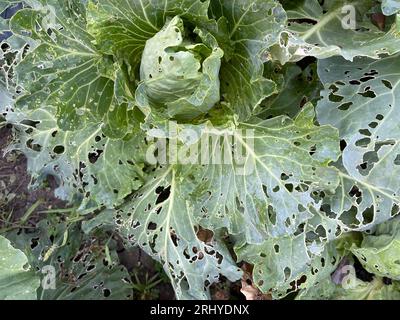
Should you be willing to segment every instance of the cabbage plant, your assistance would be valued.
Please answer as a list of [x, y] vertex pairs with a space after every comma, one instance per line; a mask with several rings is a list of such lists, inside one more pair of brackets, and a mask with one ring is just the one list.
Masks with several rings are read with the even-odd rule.
[[[6, 122], [14, 127], [14, 140], [9, 149], [23, 152], [27, 158], [32, 188], [40, 188], [49, 176], [55, 176], [58, 186], [54, 194], [76, 208], [76, 226], [49, 218], [46, 223], [55, 227], [52, 235], [60, 238], [58, 245], [46, 244], [50, 234], [43, 225], [36, 231], [47, 240], [30, 257], [44, 255], [50, 259], [66, 248], [63, 239], [95, 239], [99, 232], [117, 233], [127, 247], [138, 246], [162, 264], [179, 299], [210, 299], [209, 288], [223, 276], [234, 282], [242, 277], [241, 262], [252, 264], [254, 285], [277, 300], [295, 292], [299, 298], [347, 298], [364, 296], [381, 287], [360, 283], [358, 288], [344, 292], [332, 278], [344, 259], [356, 259], [381, 282], [382, 277], [400, 280], [400, 270], [392, 257], [400, 257], [396, 217], [400, 210], [400, 186], [397, 177], [400, 172], [399, 127], [396, 118], [399, 96], [400, 68], [399, 1], [350, 1], [206, 0], [2, 0], [0, 11], [17, 5], [21, 7], [14, 16], [1, 18], [0, 27], [3, 32], [0, 56], [0, 111]], [[126, 284], [112, 282], [105, 296], [128, 298]], [[111, 280], [125, 278], [115, 262], [103, 271]], [[390, 289], [370, 295], [376, 297], [399, 296], [396, 283]], [[18, 249], [23, 247], [23, 241], [10, 235]], [[91, 250], [93, 259], [105, 254]]]

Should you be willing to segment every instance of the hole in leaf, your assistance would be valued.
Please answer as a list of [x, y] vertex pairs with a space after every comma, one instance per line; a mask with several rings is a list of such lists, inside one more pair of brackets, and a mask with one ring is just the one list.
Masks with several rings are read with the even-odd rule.
[[353, 105], [353, 102], [349, 102], [347, 103], [341, 104], [338, 108], [339, 110], [346, 111]]
[[373, 91], [369, 90], [363, 93], [358, 93], [358, 95], [360, 95], [366, 98], [376, 98], [376, 94]]
[[386, 80], [382, 80], [383, 85], [389, 89], [392, 90], [393, 88], [392, 83], [390, 81]]
[[65, 150], [64, 146], [59, 145], [57, 146], [53, 149], [53, 151], [54, 153], [59, 154], [59, 155], [64, 153], [65, 151]]

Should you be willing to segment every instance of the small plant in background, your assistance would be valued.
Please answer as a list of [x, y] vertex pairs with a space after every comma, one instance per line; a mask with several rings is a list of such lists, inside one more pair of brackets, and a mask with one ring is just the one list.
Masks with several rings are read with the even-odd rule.
[[156, 287], [159, 284], [164, 280], [160, 279], [156, 273], [154, 276], [151, 276], [147, 273], [146, 273], [143, 281], [138, 278], [140, 277], [136, 274], [138, 273], [133, 273], [133, 276], [134, 280], [132, 284], [132, 288], [133, 288], [138, 300], [155, 300], [159, 298], [159, 293]]

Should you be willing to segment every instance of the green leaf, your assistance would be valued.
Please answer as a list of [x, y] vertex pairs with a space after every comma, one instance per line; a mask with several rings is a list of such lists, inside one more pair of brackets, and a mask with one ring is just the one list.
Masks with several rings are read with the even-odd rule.
[[39, 288], [40, 280], [31, 269], [27, 258], [22, 251], [15, 249], [7, 239], [0, 235], [0, 300], [36, 300], [36, 290]]
[[390, 285], [384, 285], [381, 278], [377, 278], [370, 282], [364, 282], [358, 279], [353, 275], [349, 275], [349, 280], [353, 284], [347, 288], [334, 284], [331, 279], [328, 278], [320, 283], [318, 286], [308, 290], [303, 290], [297, 297], [298, 300], [400, 300], [400, 284], [396, 282]]
[[[126, 269], [119, 264], [118, 256], [113, 248], [110, 249], [112, 261], [108, 261], [104, 247], [113, 243], [100, 233], [96, 233], [96, 237], [83, 235], [77, 223], [66, 223], [59, 217], [40, 221], [35, 232], [27, 233], [23, 231], [19, 234], [15, 232], [10, 233], [9, 237], [28, 257], [30, 262], [43, 276], [42, 282], [45, 286], [39, 289], [37, 295], [37, 300], [124, 300], [132, 298], [132, 289], [129, 275]], [[51, 281], [54, 277], [55, 282], [53, 287]]]
[[[210, 135], [210, 149], [215, 151], [222, 146], [221, 151], [222, 155], [232, 155], [232, 159], [224, 159], [223, 164], [214, 164], [212, 160], [208, 166], [193, 166], [187, 169], [187, 184], [192, 183], [191, 193], [195, 200], [196, 211], [203, 226], [212, 230], [226, 226], [231, 234], [244, 234], [248, 243], [262, 243], [266, 238], [294, 234], [300, 225], [312, 217], [319, 208], [318, 200], [313, 198], [312, 193], [324, 190], [335, 189], [338, 183], [336, 171], [328, 167], [329, 162], [336, 161], [339, 155], [339, 149], [336, 130], [328, 126], [317, 127], [313, 123], [315, 114], [313, 106], [308, 104], [294, 120], [284, 116], [264, 121], [257, 119], [250, 123], [239, 124], [235, 129], [217, 130], [216, 136]], [[213, 158], [215, 154], [210, 153]]]
[[266, 50], [277, 42], [279, 34], [282, 30], [286, 21], [286, 15], [280, 4], [273, 0], [258, 0], [254, 1], [244, 0], [212, 0], [210, 7], [211, 17], [218, 21], [212, 32], [226, 54], [226, 60], [222, 66], [220, 75], [221, 83], [221, 90], [225, 99], [229, 104], [230, 108], [235, 112], [241, 121], [246, 121], [254, 112], [264, 99], [276, 93], [276, 84], [263, 76], [264, 63], [267, 59]]
[[[17, 107], [21, 109], [25, 108], [34, 109], [44, 106], [55, 106], [57, 110], [57, 120], [60, 127], [64, 130], [73, 130], [84, 127], [88, 123], [99, 121], [106, 117], [109, 121], [108, 114], [114, 110], [123, 107], [117, 104], [114, 97], [115, 66], [112, 59], [99, 53], [93, 43], [94, 39], [86, 30], [86, 9], [80, 0], [67, 0], [68, 6], [56, 0], [42, 0], [33, 3], [33, 9], [21, 9], [11, 20], [11, 29], [14, 34], [30, 40], [32, 48], [28, 54], [18, 65], [15, 69], [18, 85], [23, 88], [23, 92], [16, 102]], [[116, 137], [123, 137], [128, 131], [117, 132]], [[115, 126], [121, 125], [117, 122]]]
[[398, 218], [387, 222], [378, 226], [374, 235], [365, 235], [360, 247], [355, 245], [350, 249], [358, 258], [365, 268], [370, 272], [383, 277], [387, 277], [391, 279], [398, 280], [400, 279], [400, 232], [399, 219]]
[[[261, 243], [268, 237], [288, 236], [291, 240], [298, 227], [317, 213], [320, 204], [312, 198], [312, 192], [333, 188], [338, 184], [336, 170], [328, 168], [328, 163], [337, 159], [339, 154], [336, 130], [328, 126], [318, 127], [313, 124], [315, 114], [313, 106], [308, 104], [294, 121], [286, 117], [281, 117], [267, 121], [258, 120], [253, 123], [241, 124], [236, 129], [228, 126], [213, 128], [210, 123], [200, 126], [178, 126], [175, 136], [169, 136], [169, 146], [176, 140], [178, 148], [178, 163], [174, 164], [171, 158], [155, 172], [149, 183], [133, 196], [131, 200], [116, 213], [116, 222], [127, 239], [139, 244], [148, 253], [161, 261], [172, 280], [179, 298], [191, 297], [205, 298], [204, 281], [211, 283], [217, 280], [219, 271], [229, 278], [235, 278], [237, 274], [228, 254], [219, 243], [203, 244], [196, 236], [195, 230], [199, 225], [216, 233], [226, 227], [231, 234], [243, 235], [246, 242]], [[188, 147], [197, 148], [205, 147], [215, 151], [221, 148], [221, 154], [230, 155], [219, 163], [211, 162], [201, 165], [200, 153], [194, 152], [194, 157], [184, 166], [179, 155], [185, 154]], [[233, 162], [240, 150], [246, 150], [244, 163]], [[162, 136], [161, 126], [147, 132], [151, 137]], [[202, 134], [189, 140], [184, 140], [195, 127]], [[220, 141], [228, 135], [236, 141]], [[210, 144], [199, 145], [207, 139]], [[163, 150], [159, 146], [159, 155]], [[223, 256], [222, 263], [218, 256]]]
[[330, 243], [324, 247], [320, 244], [307, 240], [305, 232], [295, 236], [289, 236], [278, 238], [272, 238], [259, 245], [250, 245], [240, 246], [235, 249], [239, 260], [250, 261], [254, 264], [253, 277], [255, 284], [264, 292], [271, 292], [275, 299], [280, 299], [291, 293], [301, 289], [309, 288], [313, 291], [316, 284], [323, 279], [327, 278], [335, 269], [341, 258], [335, 249], [334, 244]]
[[308, 102], [316, 103], [319, 99], [319, 93], [322, 87], [316, 71], [316, 65], [310, 65], [304, 71], [296, 65], [288, 64], [280, 68], [274, 64], [269, 67], [275, 70], [268, 70], [273, 76], [273, 80], [279, 84], [279, 88], [278, 93], [266, 99], [256, 111], [257, 116], [263, 119], [274, 117], [285, 114], [292, 118], [297, 116], [303, 106]]
[[9, 109], [13, 104], [14, 100], [13, 102], [12, 94], [14, 87], [10, 82], [9, 74], [5, 66], [9, 67], [7, 62], [6, 62], [4, 57], [0, 54], [0, 65], [1, 63], [0, 72], [0, 115], [5, 115]]
[[147, 41], [158, 33], [166, 23], [168, 17], [172, 17], [179, 15], [185, 20], [195, 22], [198, 27], [198, 22], [203, 23], [208, 20], [207, 14], [209, 1], [193, 0], [126, 0], [122, 1], [118, 0], [106, 0], [98, 1], [90, 0], [88, 7], [88, 29], [95, 38], [98, 45], [101, 51], [109, 55], [113, 54], [131, 67], [131, 76], [134, 76], [135, 70], [140, 63], [145, 45]]
[[[340, 55], [351, 62], [355, 57], [362, 56], [378, 59], [383, 54], [394, 54], [400, 51], [400, 38], [394, 26], [387, 32], [379, 30], [371, 21], [367, 13], [374, 5], [373, 1], [352, 1], [332, 0], [321, 6], [317, 0], [300, 1], [297, 6], [288, 7], [289, 26], [281, 35], [281, 42], [271, 50], [272, 56], [283, 64], [290, 61], [298, 61], [305, 57], [310, 56], [322, 59]], [[355, 27], [348, 23], [353, 18], [349, 15], [354, 8], [356, 14]], [[299, 24], [299, 19], [307, 21]]]
[[[5, 116], [6, 113], [9, 112], [14, 104], [14, 96], [17, 95], [17, 90], [14, 77], [13, 76], [15, 66], [22, 60], [24, 49], [26, 42], [9, 33], [9, 19], [4, 19], [0, 16], [0, 43], [1, 47], [0, 54], [0, 116]], [[2, 4], [6, 7], [12, 3], [10, 2]]]
[[170, 278], [178, 299], [205, 299], [209, 298], [208, 290], [210, 285], [219, 279], [220, 273], [232, 281], [239, 280], [241, 273], [232, 260], [227, 249], [219, 239], [214, 239], [209, 243], [205, 243], [197, 237], [198, 225], [194, 218], [193, 208], [184, 196], [184, 186], [182, 178], [178, 176], [176, 168], [172, 167], [156, 171], [150, 178], [149, 182], [124, 205], [116, 211], [116, 222], [121, 233], [128, 242], [139, 245], [150, 255], [162, 263], [166, 273]]
[[372, 60], [364, 58], [357, 59], [354, 63], [347, 62], [341, 58], [333, 58], [320, 61], [319, 66], [319, 75], [326, 89], [322, 93], [323, 98], [317, 105], [318, 121], [322, 124], [330, 124], [339, 129], [341, 139], [347, 144], [343, 152], [340, 168], [341, 186], [327, 201], [329, 207], [325, 209], [341, 223], [345, 229], [365, 230], [373, 226], [386, 221], [399, 212], [398, 206], [399, 202], [400, 186], [397, 179], [393, 179], [399, 172], [399, 165], [398, 160], [400, 152], [398, 123], [393, 116], [397, 111], [399, 91], [398, 87], [400, 70], [397, 61], [400, 56], [397, 55], [380, 60]]
[[7, 118], [9, 122], [14, 124], [19, 133], [18, 139], [11, 148], [23, 152], [28, 159], [28, 170], [31, 175], [34, 186], [40, 185], [42, 181], [50, 175], [57, 177], [60, 185], [55, 194], [64, 200], [81, 202], [81, 208], [106, 206], [112, 207], [121, 203], [123, 199], [133, 191], [139, 189], [143, 183], [144, 175], [142, 169], [145, 145], [143, 134], [137, 133], [134, 140], [132, 137], [126, 140], [114, 140], [104, 136], [99, 123], [88, 124], [85, 128], [73, 131], [63, 131], [57, 124], [54, 108], [47, 107], [46, 109], [38, 109], [27, 112], [10, 114]]

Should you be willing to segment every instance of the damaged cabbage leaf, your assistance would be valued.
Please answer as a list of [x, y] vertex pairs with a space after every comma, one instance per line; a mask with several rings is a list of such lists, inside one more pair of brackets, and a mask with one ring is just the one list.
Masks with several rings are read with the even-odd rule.
[[124, 300], [132, 299], [132, 289], [129, 274], [125, 268], [119, 264], [118, 257], [115, 251], [111, 246], [112, 242], [109, 237], [97, 232], [96, 237], [84, 235], [80, 230], [79, 223], [70, 222], [64, 223], [62, 218], [54, 216], [48, 219], [41, 220], [34, 232], [14, 231], [8, 234], [14, 245], [24, 252], [37, 273], [42, 276], [42, 285], [35, 296], [37, 300]]
[[178, 299], [205, 299], [209, 298], [208, 290], [210, 285], [219, 280], [220, 273], [232, 281], [240, 279], [241, 273], [230, 256], [229, 252], [220, 239], [214, 239], [206, 244], [197, 237], [198, 226], [194, 219], [193, 207], [184, 197], [185, 190], [182, 190], [183, 185], [174, 167], [169, 168], [157, 171], [149, 178], [149, 183], [136, 193], [128, 203], [116, 211], [116, 223], [125, 239], [132, 244], [138, 244], [150, 255], [162, 263], [167, 274], [170, 278]]
[[15, 249], [7, 239], [0, 235], [0, 300], [36, 300], [36, 291], [39, 287], [40, 283], [40, 279], [34, 272], [29, 264], [26, 256], [22, 251]]
[[335, 269], [342, 256], [336, 251], [334, 242], [325, 245], [307, 238], [306, 232], [299, 231], [299, 235], [276, 238], [270, 238], [263, 243], [258, 245], [249, 244], [236, 247], [235, 250], [238, 256], [238, 261], [252, 261], [254, 264], [253, 276], [255, 284], [264, 292], [270, 292], [275, 299], [281, 299], [289, 294], [297, 291], [303, 289], [315, 290], [315, 286], [322, 280], [329, 276]]
[[370, 282], [364, 282], [356, 278], [354, 273], [347, 274], [347, 286], [336, 285], [330, 278], [325, 279], [315, 287], [311, 289], [301, 291], [296, 299], [301, 300], [400, 300], [400, 285], [397, 281], [387, 286], [379, 277], [374, 279]]
[[[175, 289], [179, 297], [205, 298], [208, 285], [218, 280], [219, 273], [236, 280], [238, 273], [226, 250], [219, 243], [204, 244], [195, 236], [198, 226], [217, 232], [225, 227], [233, 234], [243, 235], [246, 241], [252, 243], [262, 243], [264, 238], [290, 235], [289, 240], [299, 227], [318, 212], [320, 203], [313, 199], [311, 192], [328, 189], [335, 189], [338, 183], [336, 171], [328, 167], [329, 162], [336, 160], [339, 154], [336, 130], [331, 127], [318, 127], [313, 124], [315, 113], [312, 105], [307, 105], [294, 121], [287, 117], [279, 117], [273, 120], [242, 124], [237, 129], [219, 128], [201, 130], [204, 136], [200, 136], [185, 148], [191, 148], [193, 157], [185, 164], [167, 164], [155, 172], [148, 185], [144, 186], [127, 204], [116, 211], [116, 222], [126, 239], [138, 244], [151, 255], [161, 260], [167, 273], [173, 280]], [[221, 163], [210, 162], [198, 165], [202, 155], [193, 150], [200, 147], [199, 141], [208, 141], [208, 150], [221, 150], [221, 154], [229, 157], [220, 159]], [[183, 139], [189, 134], [188, 129], [182, 129], [176, 134]], [[306, 252], [297, 252], [302, 260]], [[249, 143], [250, 138], [254, 140], [254, 146]], [[242, 158], [236, 157], [242, 152]]]
[[38, 187], [47, 176], [53, 176], [57, 178], [60, 187], [56, 190], [56, 195], [62, 199], [70, 201], [78, 201], [81, 205], [81, 209], [106, 206], [111, 207], [120, 203], [128, 195], [142, 186], [145, 173], [142, 166], [146, 146], [143, 134], [138, 133], [133, 140], [132, 136], [126, 140], [114, 140], [103, 135], [100, 123], [89, 124], [83, 129], [72, 131], [64, 131], [58, 126], [54, 108], [47, 107], [21, 113], [13, 113], [8, 115], [8, 121], [13, 123], [18, 132], [18, 139], [10, 148], [24, 153], [28, 160], [28, 171], [32, 176], [33, 187]]
[[278, 93], [266, 99], [255, 112], [259, 118], [266, 119], [272, 117], [276, 117], [284, 114], [292, 118], [297, 116], [298, 114], [308, 101], [314, 104], [319, 100], [319, 94], [322, 87], [317, 72], [316, 64], [309, 65], [303, 71], [299, 66], [291, 64], [287, 64], [282, 67], [275, 64], [271, 64], [266, 68], [270, 68], [269, 73], [273, 75], [273, 80], [279, 85]]
[[338, 183], [337, 171], [328, 167], [329, 162], [336, 161], [339, 155], [339, 148], [336, 129], [326, 126], [318, 127], [313, 124], [315, 114], [313, 105], [308, 104], [294, 120], [284, 116], [264, 121], [257, 119], [250, 123], [242, 123], [229, 134], [229, 130], [222, 130], [209, 137], [209, 147], [212, 151], [221, 148], [222, 155], [228, 155], [221, 164], [216, 164], [211, 160], [207, 166], [194, 165], [187, 169], [187, 183], [195, 200], [195, 208], [202, 225], [212, 230], [226, 226], [231, 234], [244, 234], [248, 243], [260, 243], [267, 237], [275, 237], [288, 234], [292, 235], [300, 225], [312, 217], [319, 209], [319, 203], [313, 197], [311, 193], [322, 190], [334, 190]]
[[[0, 45], [1, 43], [0, 52], [0, 116], [4, 117], [14, 103], [14, 98], [17, 94], [18, 90], [13, 76], [15, 67], [22, 59], [26, 42], [13, 35], [9, 30], [9, 20], [14, 10], [11, 10], [3, 13], [0, 19]], [[4, 8], [8, 7], [11, 3], [3, 3]], [[0, 7], [0, 12], [2, 11], [2, 7]]]
[[313, 56], [319, 59], [323, 59], [335, 56], [341, 56], [350, 61], [359, 56], [378, 58], [383, 54], [394, 54], [400, 51], [400, 38], [394, 25], [383, 31], [372, 23], [370, 12], [375, 6], [375, 2], [370, 0], [358, 1], [344, 1], [340, 0], [326, 1], [322, 5], [316, 0], [307, 0], [294, 3], [290, 2], [286, 5], [289, 23], [286, 30], [282, 32], [280, 42], [271, 49], [272, 57], [283, 64], [290, 61], [297, 61], [308, 56]]
[[381, 60], [372, 60], [365, 58], [358, 59], [353, 63], [347, 62], [341, 58], [333, 58], [319, 61], [319, 76], [325, 87], [322, 93], [323, 98], [317, 105], [318, 121], [322, 124], [329, 124], [339, 129], [340, 137], [346, 145], [342, 157], [340, 168], [341, 186], [334, 195], [330, 196], [326, 208], [327, 213], [339, 220], [345, 230], [353, 229], [364, 230], [388, 220], [399, 212], [400, 192], [400, 186], [396, 177], [399, 170], [399, 123], [393, 115], [397, 112], [399, 102], [399, 78], [400, 72], [398, 60], [399, 56], [395, 55]]
[[[103, 121], [111, 126], [117, 127], [122, 125], [113, 114], [114, 110], [127, 109], [127, 104], [119, 105], [114, 97], [115, 69], [112, 59], [99, 53], [93, 43], [94, 38], [86, 31], [86, 10], [83, 3], [79, 1], [68, 1], [68, 7], [55, 0], [42, 0], [38, 1], [27, 1], [33, 8], [25, 8], [17, 12], [10, 22], [10, 28], [14, 35], [27, 40], [31, 46], [28, 54], [15, 68], [17, 83], [22, 90], [20, 97], [15, 101], [18, 109], [37, 109], [44, 105], [55, 106], [57, 110], [57, 123], [64, 130], [75, 130], [93, 122]], [[115, 138], [122, 138], [126, 133], [126, 129], [117, 131]]]
[[360, 247], [355, 245], [350, 249], [358, 258], [365, 268], [370, 272], [380, 276], [396, 280], [400, 280], [400, 221], [398, 217], [395, 220], [389, 221], [378, 226], [374, 234], [372, 235], [365, 235]]

